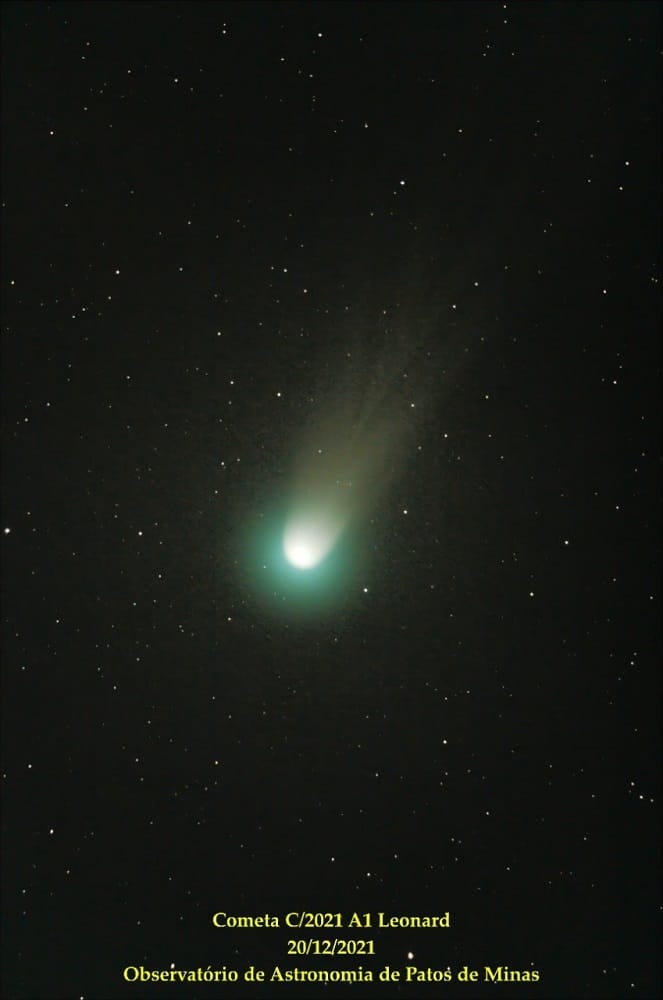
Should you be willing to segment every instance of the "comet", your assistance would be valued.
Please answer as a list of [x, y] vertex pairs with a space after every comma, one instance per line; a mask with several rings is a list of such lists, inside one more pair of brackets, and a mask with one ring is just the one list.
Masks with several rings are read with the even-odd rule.
[[403, 465], [424, 402], [419, 359], [413, 359], [403, 338], [386, 336], [378, 351], [361, 345], [346, 353], [342, 360], [330, 359], [323, 367], [325, 376], [310, 400], [311, 408], [307, 422], [295, 443], [291, 493], [282, 538], [283, 553], [290, 566], [305, 574], [324, 563], [349, 529], [360, 527], [380, 500]]

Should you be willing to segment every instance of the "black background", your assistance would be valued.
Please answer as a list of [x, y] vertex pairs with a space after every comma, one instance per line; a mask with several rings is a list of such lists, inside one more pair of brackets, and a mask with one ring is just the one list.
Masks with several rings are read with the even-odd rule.
[[[660, 7], [652, 3], [242, 3], [3, 4], [4, 814], [4, 997], [389, 996], [651, 997], [659, 993], [659, 583]], [[316, 413], [312, 385], [333, 381], [351, 344], [370, 352], [394, 336], [414, 346], [428, 404], [393, 483], [371, 512], [365, 552], [338, 608], [302, 622], [262, 605], [243, 566], [251, 512], [269, 516], [270, 497], [287, 483], [296, 433]], [[166, 969], [176, 968], [345, 968], [498, 966], [540, 970], [540, 984], [513, 986], [130, 986], [121, 977], [126, 965]], [[452, 915], [449, 931], [376, 931], [374, 959], [287, 959], [287, 930], [215, 931], [211, 914], [279, 914], [295, 909]]]

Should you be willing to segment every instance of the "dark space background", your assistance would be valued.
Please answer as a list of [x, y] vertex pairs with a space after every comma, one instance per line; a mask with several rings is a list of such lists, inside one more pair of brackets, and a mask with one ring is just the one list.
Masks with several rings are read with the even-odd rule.
[[[5, 998], [485, 996], [615, 998], [660, 996], [659, 586], [660, 554], [660, 7], [653, 3], [4, 3], [2, 60], [3, 566], [3, 987]], [[317, 379], [331, 385], [351, 343], [371, 351], [394, 336], [419, 351], [428, 407], [392, 483], [365, 523], [365, 551], [335, 608], [302, 620], [259, 600], [244, 564], [254, 517], [269, 517], [271, 497], [287, 483], [297, 433], [314, 412]], [[129, 985], [122, 969], [243, 968], [263, 968], [504, 967], [540, 970], [539, 985]], [[215, 930], [212, 913], [281, 915], [294, 910], [452, 915], [449, 931], [374, 931], [375, 958], [287, 958], [288, 930]]]

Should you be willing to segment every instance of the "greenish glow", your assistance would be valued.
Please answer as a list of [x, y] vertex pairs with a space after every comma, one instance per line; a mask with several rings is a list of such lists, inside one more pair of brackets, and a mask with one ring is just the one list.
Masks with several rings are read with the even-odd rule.
[[357, 591], [356, 569], [358, 564], [359, 541], [351, 531], [339, 531], [333, 539], [324, 528], [320, 531], [320, 522], [294, 520], [291, 512], [278, 508], [270, 513], [256, 516], [248, 528], [247, 558], [245, 562], [246, 582], [253, 598], [263, 609], [283, 619], [301, 620], [310, 619], [319, 620], [322, 615], [336, 611]]

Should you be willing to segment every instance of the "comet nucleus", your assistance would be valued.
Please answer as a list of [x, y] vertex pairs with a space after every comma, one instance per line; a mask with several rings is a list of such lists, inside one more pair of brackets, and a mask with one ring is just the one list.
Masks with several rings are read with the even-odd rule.
[[334, 540], [324, 526], [312, 521], [296, 521], [288, 525], [284, 534], [284, 550], [286, 557], [291, 564], [298, 569], [307, 570], [317, 565], [328, 553], [333, 544]]
[[340, 506], [336, 503], [336, 511], [332, 506], [334, 498], [328, 499], [319, 498], [317, 502], [313, 499], [305, 508], [297, 507], [288, 515], [283, 538], [283, 548], [286, 558], [291, 565], [300, 570], [308, 570], [322, 562], [332, 549], [344, 528], [344, 520]]

